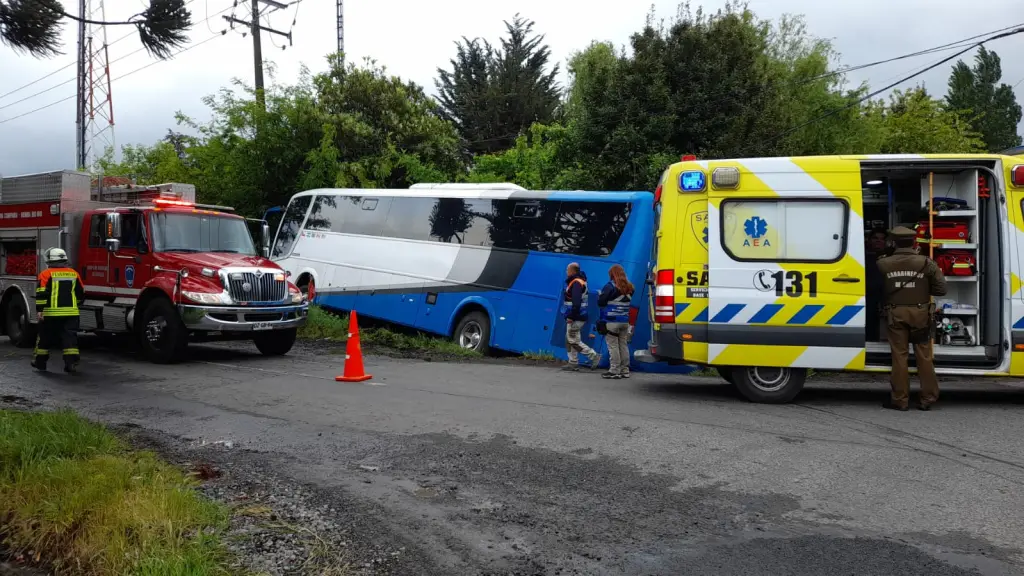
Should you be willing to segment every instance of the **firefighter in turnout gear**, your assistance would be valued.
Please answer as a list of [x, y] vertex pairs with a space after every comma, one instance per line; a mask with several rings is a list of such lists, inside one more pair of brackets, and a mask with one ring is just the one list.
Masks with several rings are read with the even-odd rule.
[[80, 357], [77, 341], [77, 334], [79, 327], [79, 304], [84, 297], [84, 289], [81, 277], [75, 269], [68, 267], [68, 258], [66, 252], [59, 248], [51, 248], [44, 253], [47, 269], [38, 275], [38, 285], [36, 293], [36, 308], [39, 314], [39, 334], [33, 357], [32, 364], [37, 370], [45, 371], [51, 349], [62, 349], [65, 372], [76, 372]]
[[909, 396], [909, 376], [908, 367], [909, 345], [913, 344], [920, 385], [919, 409], [928, 410], [939, 399], [938, 383], [933, 362], [934, 308], [930, 297], [946, 295], [946, 280], [936, 262], [914, 250], [915, 231], [905, 227], [896, 227], [889, 232], [896, 248], [892, 254], [878, 260], [878, 267], [884, 279], [885, 300], [884, 313], [892, 354], [891, 397], [884, 407], [902, 411], [908, 410]]

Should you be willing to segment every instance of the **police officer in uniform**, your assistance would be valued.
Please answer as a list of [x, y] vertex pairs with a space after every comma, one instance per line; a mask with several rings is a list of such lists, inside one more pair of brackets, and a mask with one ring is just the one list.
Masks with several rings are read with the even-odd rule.
[[81, 278], [77, 271], [68, 266], [68, 258], [66, 252], [59, 248], [50, 248], [45, 254], [46, 270], [39, 274], [36, 295], [36, 308], [40, 317], [39, 334], [31, 365], [41, 371], [45, 371], [51, 349], [62, 348], [65, 372], [73, 373], [77, 370], [80, 357], [77, 341], [77, 335], [79, 327], [79, 304], [84, 297], [84, 289]]
[[909, 394], [909, 376], [908, 367], [909, 345], [913, 344], [920, 385], [919, 410], [928, 410], [938, 399], [939, 390], [933, 362], [934, 310], [929, 297], [946, 295], [946, 280], [937, 264], [914, 249], [915, 231], [901, 226], [890, 230], [889, 234], [895, 246], [893, 253], [878, 260], [877, 264], [884, 279], [885, 301], [884, 318], [887, 323], [887, 332], [892, 354], [891, 399], [883, 405], [887, 408], [903, 411], [908, 410]]

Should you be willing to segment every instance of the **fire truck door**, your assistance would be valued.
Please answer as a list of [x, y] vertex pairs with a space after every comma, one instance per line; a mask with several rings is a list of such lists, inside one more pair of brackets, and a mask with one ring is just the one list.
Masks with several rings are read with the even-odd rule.
[[[107, 275], [108, 285], [113, 288], [116, 296], [134, 296], [140, 293], [141, 287], [148, 278], [148, 267], [144, 265], [142, 256], [146, 251], [146, 236], [143, 224], [143, 215], [139, 212], [130, 212], [121, 214], [121, 226], [120, 247], [116, 253], [108, 253], [109, 260]], [[142, 245], [143, 251], [139, 252]]]
[[81, 247], [76, 268], [83, 278], [87, 292], [101, 294], [112, 294], [111, 285], [108, 281], [108, 272], [110, 256], [105, 246], [105, 217], [103, 213], [90, 215], [88, 222], [83, 223], [83, 235], [87, 238], [80, 238], [77, 244]]

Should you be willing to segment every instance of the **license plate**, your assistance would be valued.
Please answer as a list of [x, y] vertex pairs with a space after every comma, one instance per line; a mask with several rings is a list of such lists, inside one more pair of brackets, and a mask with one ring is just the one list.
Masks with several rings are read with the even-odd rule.
[[269, 322], [259, 322], [253, 324], [252, 328], [254, 331], [269, 330], [273, 329], [273, 324]]

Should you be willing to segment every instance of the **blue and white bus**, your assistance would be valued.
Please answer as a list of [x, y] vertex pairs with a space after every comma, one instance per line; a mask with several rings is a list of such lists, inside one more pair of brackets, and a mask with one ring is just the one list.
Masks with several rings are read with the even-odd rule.
[[[318, 306], [358, 314], [452, 338], [464, 347], [487, 353], [490, 348], [519, 353], [548, 353], [566, 359], [564, 321], [559, 312], [567, 264], [577, 261], [589, 279], [591, 319], [583, 334], [588, 344], [603, 352], [606, 344], [596, 333], [597, 294], [608, 279], [608, 269], [614, 262], [622, 265], [638, 290], [633, 299], [637, 314], [633, 348], [645, 349], [650, 328], [646, 278], [652, 247], [654, 223], [653, 195], [646, 192], [538, 192], [507, 184], [420, 184], [408, 189], [318, 189], [295, 194], [285, 210], [270, 254]], [[667, 369], [646, 365], [636, 369]]]

